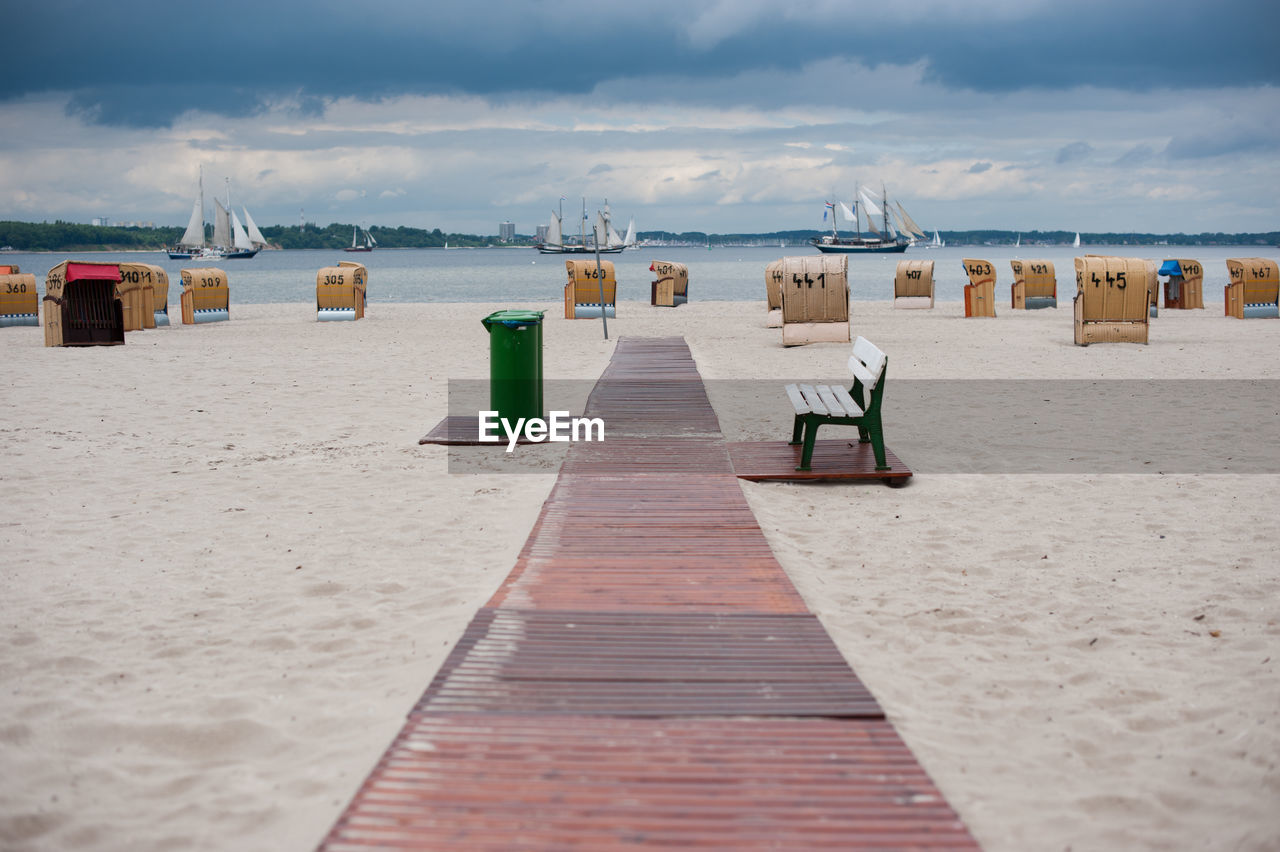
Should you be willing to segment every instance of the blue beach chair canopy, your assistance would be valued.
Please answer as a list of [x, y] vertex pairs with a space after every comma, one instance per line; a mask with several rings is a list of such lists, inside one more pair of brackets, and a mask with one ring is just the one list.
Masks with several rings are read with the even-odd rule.
[[1176, 275], [1181, 276], [1183, 273], [1177, 260], [1170, 259], [1165, 261], [1158, 271], [1158, 275], [1165, 276], [1172, 276]]

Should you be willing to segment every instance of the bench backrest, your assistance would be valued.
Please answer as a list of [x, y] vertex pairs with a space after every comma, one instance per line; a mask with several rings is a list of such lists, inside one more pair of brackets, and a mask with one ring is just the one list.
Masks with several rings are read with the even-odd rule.
[[1276, 261], [1264, 258], [1232, 258], [1226, 260], [1232, 284], [1242, 283], [1244, 291], [1243, 303], [1247, 305], [1272, 304], [1280, 301], [1280, 275]]
[[814, 256], [797, 256], [781, 258], [783, 323], [828, 322], [849, 322], [849, 292], [847, 276], [848, 259], [846, 255], [820, 255]]
[[667, 261], [656, 260], [651, 263], [650, 270], [655, 273], [658, 282], [670, 278], [673, 283], [673, 296], [688, 296], [688, 268], [685, 264]]
[[[600, 261], [598, 271], [596, 260], [571, 259], [565, 261], [568, 279], [567, 288], [572, 288], [574, 304], [593, 305], [601, 303], [601, 283], [603, 283], [604, 305], [616, 305], [616, 282], [614, 264], [610, 261]], [[598, 278], [603, 274], [603, 282]]]
[[1075, 258], [1077, 289], [1077, 299], [1082, 300], [1080, 319], [1085, 322], [1146, 322], [1148, 318], [1149, 292], [1147, 262], [1141, 259], [1090, 255]]
[[870, 412], [874, 406], [878, 404], [883, 392], [883, 379], [887, 364], [887, 355], [863, 337], [859, 336], [854, 341], [852, 354], [848, 362], [848, 366], [855, 379], [850, 395], [863, 406], [864, 411]]
[[895, 274], [894, 285], [894, 298], [907, 297], [923, 297], [927, 298], [933, 295], [933, 282], [934, 260], [903, 260], [898, 262]]
[[1056, 275], [1053, 261], [1035, 259], [1037, 260], [1011, 260], [1011, 266], [1015, 282], [1023, 284], [1025, 296], [1029, 298], [1047, 298], [1056, 296]]

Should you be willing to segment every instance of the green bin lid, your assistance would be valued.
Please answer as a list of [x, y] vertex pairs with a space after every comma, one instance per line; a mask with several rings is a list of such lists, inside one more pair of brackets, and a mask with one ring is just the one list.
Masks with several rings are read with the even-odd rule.
[[509, 309], [495, 312], [484, 318], [481, 322], [487, 327], [496, 324], [502, 324], [508, 327], [516, 327], [540, 324], [546, 311], [538, 310], [529, 310]]

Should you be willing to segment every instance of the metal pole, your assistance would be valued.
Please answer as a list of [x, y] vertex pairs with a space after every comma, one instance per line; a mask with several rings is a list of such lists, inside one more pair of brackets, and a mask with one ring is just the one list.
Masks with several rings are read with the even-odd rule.
[[[604, 340], [608, 339], [606, 308], [604, 297], [602, 266], [600, 258], [600, 251], [599, 246], [600, 238], [598, 224], [592, 227], [595, 240], [595, 248], [597, 279], [598, 283], [601, 309], [601, 316], [604, 335]], [[616, 300], [616, 289], [615, 291], [615, 302]]]

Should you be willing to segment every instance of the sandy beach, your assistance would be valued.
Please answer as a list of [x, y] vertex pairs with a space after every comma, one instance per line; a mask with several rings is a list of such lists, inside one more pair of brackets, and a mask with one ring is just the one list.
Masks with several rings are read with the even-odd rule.
[[[232, 306], [232, 322], [131, 332], [124, 347], [45, 349], [40, 328], [1, 328], [5, 517], [0, 523], [0, 850], [309, 850], [325, 836], [471, 618], [508, 573], [556, 477], [556, 447], [517, 448], [541, 473], [450, 474], [447, 449], [416, 442], [448, 413], [448, 380], [488, 378], [488, 339], [479, 319], [502, 307], [544, 308], [545, 378], [595, 381], [614, 350], [597, 321], [563, 321], [560, 304], [376, 304], [359, 323], [317, 323], [310, 304]], [[909, 486], [743, 483], [743, 489], [782, 566], [978, 841], [987, 851], [1164, 849], [1263, 850], [1280, 848], [1280, 600], [1277, 558], [1280, 473], [1212, 473], [1187, 466], [1184, 472], [937, 472], [921, 467]], [[1221, 300], [1198, 311], [1161, 310], [1148, 344], [1073, 345], [1070, 301], [1061, 308], [966, 321], [958, 302], [927, 311], [894, 311], [888, 303], [854, 302], [851, 326], [890, 356], [885, 410], [893, 409], [895, 380], [1280, 380], [1280, 322], [1223, 318]], [[688, 341], [728, 441], [786, 439], [791, 421], [779, 379], [843, 377], [846, 343], [784, 349], [760, 302], [694, 302], [674, 310], [624, 301], [610, 336], [682, 336]], [[947, 432], [954, 410], [918, 407], [886, 435], [908, 466], [911, 420], [923, 431]], [[745, 380], [776, 382], [777, 397], [761, 401], [732, 390]], [[1186, 433], [1180, 443], [1194, 457], [1199, 437]]]

